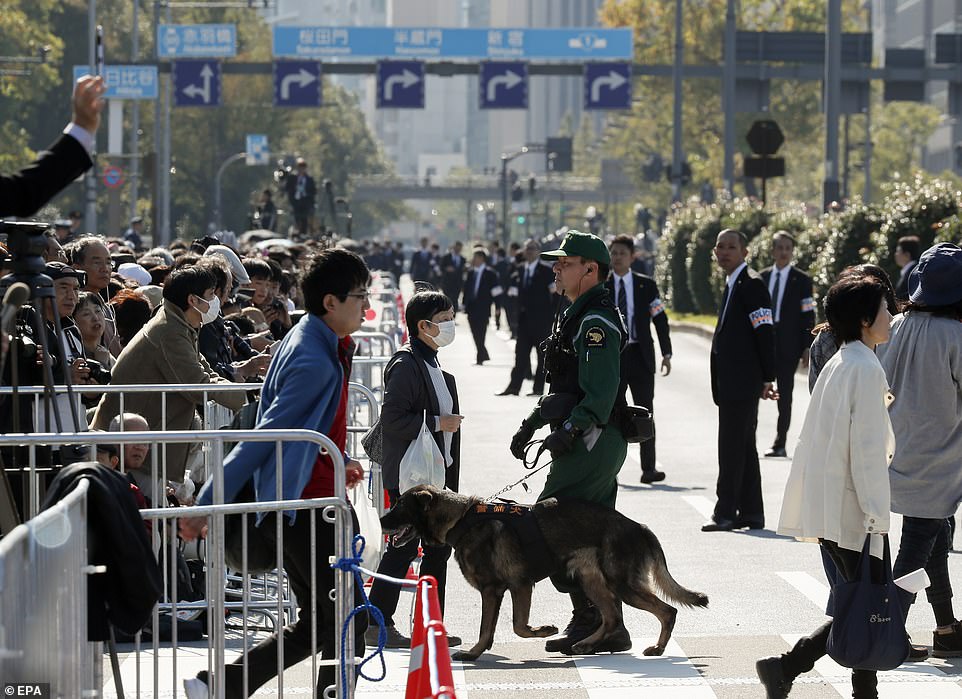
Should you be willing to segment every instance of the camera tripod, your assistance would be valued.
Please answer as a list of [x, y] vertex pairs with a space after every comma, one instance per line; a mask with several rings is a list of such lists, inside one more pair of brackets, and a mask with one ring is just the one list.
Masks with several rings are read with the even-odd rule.
[[[2, 378], [9, 353], [11, 396], [11, 425], [14, 433], [22, 432], [21, 396], [19, 391], [21, 363], [31, 340], [39, 353], [43, 386], [42, 411], [35, 411], [36, 416], [42, 415], [42, 428], [50, 430], [52, 412], [57, 434], [64, 432], [63, 418], [57, 406], [53, 368], [53, 355], [61, 361], [72, 423], [72, 431], [76, 431], [81, 424], [67, 357], [63, 328], [51, 278], [43, 273], [45, 265], [42, 255], [46, 244], [44, 233], [51, 225], [45, 223], [23, 222], [2, 222], [0, 232], [7, 232], [13, 272], [0, 279], [0, 296], [6, 301], [18, 300], [17, 319], [9, 348], [0, 357], [0, 376]], [[0, 469], [0, 534], [5, 534], [21, 520], [5, 467]], [[27, 512], [36, 512], [39, 508], [39, 490], [20, 465], [20, 447], [10, 449], [10, 471], [19, 473], [22, 486], [22, 502]], [[45, 324], [44, 306], [51, 309], [56, 354], [52, 355], [49, 345], [50, 334]], [[24, 334], [21, 318], [29, 323], [33, 338]], [[14, 292], [8, 297], [8, 290]]]

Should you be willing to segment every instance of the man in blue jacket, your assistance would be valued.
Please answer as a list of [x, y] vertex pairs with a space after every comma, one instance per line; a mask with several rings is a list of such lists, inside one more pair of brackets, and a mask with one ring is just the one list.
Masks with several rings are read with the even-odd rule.
[[[318, 254], [309, 264], [301, 285], [308, 314], [286, 335], [273, 358], [262, 389], [256, 429], [311, 429], [328, 436], [344, 452], [347, 431], [347, 389], [353, 345], [350, 335], [361, 327], [368, 304], [369, 271], [360, 256], [342, 249], [328, 249]], [[334, 496], [334, 464], [328, 455], [319, 453], [316, 445], [306, 442], [286, 442], [282, 449], [283, 472], [282, 493], [276, 493], [275, 451], [273, 442], [240, 442], [224, 461], [224, 502], [232, 502], [246, 483], [253, 478], [257, 502]], [[284, 566], [299, 605], [298, 621], [283, 630], [284, 667], [290, 667], [311, 656], [311, 524], [307, 512], [286, 511], [283, 541]], [[317, 641], [324, 659], [335, 657], [334, 603], [327, 594], [334, 588], [334, 572], [327, 561], [334, 553], [333, 529], [317, 513], [314, 530], [317, 622]], [[244, 657], [248, 665], [248, 696], [277, 675], [277, 637], [276, 633], [225, 668], [226, 697], [243, 697]], [[189, 699], [208, 696], [209, 676], [205, 671], [183, 682]], [[207, 518], [181, 519], [181, 537], [190, 540], [201, 534]], [[362, 466], [344, 453], [348, 488], [363, 478]], [[360, 614], [355, 617], [356, 654], [363, 655], [366, 620]], [[334, 681], [334, 666], [321, 667], [317, 684], [318, 696]], [[212, 479], [208, 479], [197, 499], [197, 505], [213, 504]], [[276, 525], [272, 515], [259, 515], [259, 524], [273, 534]]]

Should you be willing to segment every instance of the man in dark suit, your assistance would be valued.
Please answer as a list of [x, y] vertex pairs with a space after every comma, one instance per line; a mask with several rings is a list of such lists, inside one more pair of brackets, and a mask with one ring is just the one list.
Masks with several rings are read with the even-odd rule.
[[716, 488], [717, 500], [711, 520], [702, 525], [702, 531], [730, 531], [737, 528], [764, 529], [764, 512], [756, 438], [759, 399], [778, 399], [774, 388], [775, 370], [775, 347], [770, 295], [760, 275], [746, 265], [747, 241], [740, 232], [727, 228], [718, 234], [714, 250], [717, 263], [727, 277], [718, 320], [712, 342], [710, 362], [712, 395], [719, 413], [718, 450], [719, 472]]
[[300, 157], [296, 161], [296, 171], [288, 175], [285, 184], [286, 192], [291, 205], [298, 233], [302, 236], [307, 236], [311, 231], [312, 221], [314, 213], [316, 192], [316, 184], [314, 178], [308, 174], [306, 161]]
[[900, 301], [907, 301], [909, 296], [908, 280], [911, 272], [917, 264], [921, 253], [920, 239], [916, 236], [904, 236], [898, 239], [893, 256], [894, 260], [901, 270], [899, 278], [895, 288], [896, 299]]
[[54, 196], [92, 166], [91, 154], [94, 150], [96, 133], [104, 103], [102, 98], [105, 88], [103, 78], [86, 75], [78, 80], [74, 88], [72, 99], [73, 118], [58, 139], [31, 164], [13, 175], [0, 176], [0, 216], [31, 216]]
[[[517, 334], [515, 349], [515, 362], [508, 387], [497, 395], [518, 395], [525, 378], [533, 378], [534, 383], [531, 396], [543, 394], [545, 381], [544, 354], [540, 344], [550, 335], [554, 310], [560, 298], [555, 295], [554, 274], [550, 266], [540, 260], [541, 245], [535, 240], [530, 238], [525, 244], [522, 264], [514, 267], [506, 294], [516, 302], [518, 311]], [[531, 374], [530, 354], [533, 348], [537, 353], [537, 364], [535, 375]]]
[[487, 266], [488, 254], [484, 248], [478, 247], [473, 250], [472, 267], [465, 278], [462, 295], [462, 308], [467, 314], [470, 327], [477, 351], [476, 364], [481, 365], [490, 358], [484, 342], [491, 314], [491, 308], [494, 298], [503, 293], [495, 270]]
[[455, 313], [458, 309], [458, 297], [463, 286], [464, 272], [466, 261], [462, 253], [463, 245], [461, 241], [455, 241], [450, 251], [443, 256], [440, 263], [441, 273], [441, 286], [443, 293], [453, 302]]
[[772, 300], [776, 354], [776, 383], [778, 391], [778, 416], [776, 436], [771, 449], [765, 453], [766, 457], [786, 457], [786, 439], [791, 420], [792, 400], [795, 372], [801, 359], [807, 367], [809, 349], [812, 340], [811, 331], [815, 323], [815, 316], [812, 281], [809, 276], [791, 265], [796, 240], [786, 231], [777, 231], [773, 237], [773, 253], [775, 264], [761, 273]]
[[[620, 234], [609, 245], [612, 273], [605, 283], [629, 330], [629, 340], [621, 358], [621, 385], [618, 395], [623, 395], [630, 387], [633, 402], [652, 411], [656, 365], [651, 326], [654, 325], [659, 340], [662, 373], [665, 377], [670, 373], [672, 352], [668, 320], [655, 280], [630, 269], [635, 250], [634, 240], [629, 236]], [[641, 443], [641, 482], [648, 484], [664, 480], [666, 474], [656, 468], [655, 438]]]
[[420, 249], [416, 251], [412, 254], [410, 266], [410, 274], [412, 281], [416, 282], [420, 281], [425, 282], [429, 282], [431, 277], [433, 266], [433, 256], [429, 247], [430, 240], [426, 237], [420, 238]]

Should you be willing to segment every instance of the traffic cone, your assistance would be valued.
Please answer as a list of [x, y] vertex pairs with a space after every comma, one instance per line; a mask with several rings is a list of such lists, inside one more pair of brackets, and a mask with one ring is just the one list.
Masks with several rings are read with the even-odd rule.
[[405, 699], [433, 699], [443, 695], [451, 699], [455, 699], [454, 684], [446, 633], [441, 616], [436, 580], [430, 576], [423, 576], [419, 581], [417, 588], [409, 673]]
[[422, 588], [429, 575], [419, 581], [415, 591], [415, 609], [413, 617], [411, 640], [411, 647], [409, 663], [409, 673], [406, 688], [405, 699], [420, 699], [419, 694], [421, 683], [421, 677], [429, 672], [426, 661], [426, 625], [422, 616]]

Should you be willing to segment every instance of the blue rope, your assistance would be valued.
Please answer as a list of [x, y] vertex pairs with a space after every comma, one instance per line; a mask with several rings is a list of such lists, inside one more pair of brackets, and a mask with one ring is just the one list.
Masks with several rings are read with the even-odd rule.
[[[365, 542], [364, 537], [360, 534], [356, 534], [352, 542], [352, 557], [341, 558], [331, 564], [332, 568], [348, 572], [353, 572], [356, 586], [361, 592], [363, 603], [353, 610], [345, 621], [340, 641], [340, 667], [343, 687], [347, 686], [346, 642], [349, 625], [355, 615], [365, 610], [378, 626], [378, 644], [376, 649], [357, 666], [357, 672], [360, 677], [372, 682], [378, 682], [384, 680], [386, 676], [386, 667], [383, 653], [387, 640], [387, 635], [382, 612], [379, 608], [371, 604], [365, 591], [360, 569]], [[380, 677], [371, 677], [364, 674], [363, 669], [364, 665], [375, 657], [379, 658], [381, 665], [381, 672]]]

